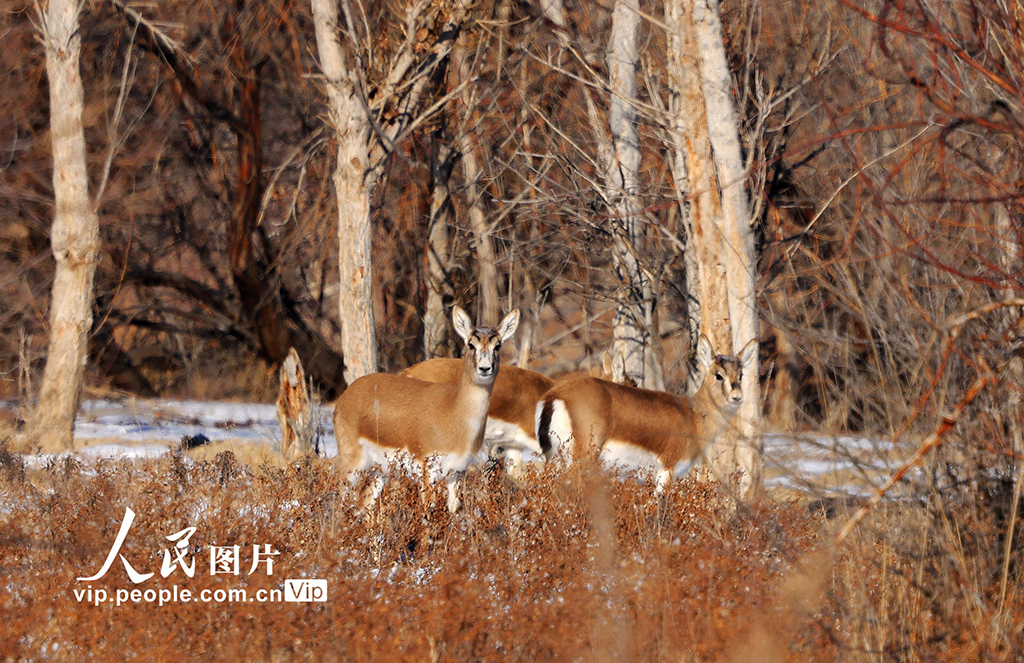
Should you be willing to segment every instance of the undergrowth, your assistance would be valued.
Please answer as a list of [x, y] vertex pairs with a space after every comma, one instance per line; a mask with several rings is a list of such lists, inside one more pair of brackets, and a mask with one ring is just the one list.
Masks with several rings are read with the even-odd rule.
[[[443, 483], [421, 498], [419, 479], [395, 472], [375, 507], [363, 512], [361, 497], [326, 464], [318, 461], [281, 468], [240, 466], [229, 453], [199, 464], [172, 457], [155, 461], [55, 462], [34, 471], [3, 449], [0, 460], [0, 575], [3, 580], [0, 649], [3, 660], [295, 660], [400, 661], [615, 660], [656, 661], [1014, 660], [1024, 645], [1019, 546], [1014, 546], [1008, 591], [1000, 591], [1003, 562], [999, 514], [958, 512], [951, 503], [892, 503], [877, 512], [841, 550], [831, 544], [836, 522], [804, 504], [764, 502], [734, 510], [722, 503], [714, 486], [690, 480], [675, 482], [662, 498], [653, 497], [648, 483], [614, 479], [579, 468], [566, 474], [536, 466], [517, 482], [496, 467], [469, 474], [463, 489], [464, 507], [453, 516], [446, 511]], [[326, 602], [128, 602], [94, 605], [74, 592], [127, 589], [245, 589], [248, 596], [302, 577], [327, 580]], [[99, 571], [117, 535], [127, 507], [137, 514], [120, 552], [138, 572], [156, 574], [136, 586], [118, 559], [98, 581], [76, 581]], [[197, 564], [191, 579], [176, 565], [165, 579], [160, 571], [169, 536], [194, 526], [186, 557]], [[240, 546], [239, 574], [210, 574], [210, 546]], [[249, 576], [253, 544], [277, 551], [271, 576], [262, 565]]]

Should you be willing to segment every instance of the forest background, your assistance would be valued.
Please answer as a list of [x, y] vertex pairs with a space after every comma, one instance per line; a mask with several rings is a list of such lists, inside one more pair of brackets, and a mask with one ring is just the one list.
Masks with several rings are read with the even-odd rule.
[[[511, 360], [551, 374], [586, 366], [617, 341], [625, 318], [639, 330], [646, 358], [631, 370], [643, 385], [683, 389], [688, 352], [708, 315], [694, 275], [717, 264], [695, 255], [695, 207], [721, 209], [740, 190], [742, 229], [750, 232], [757, 333], [762, 342], [757, 411], [761, 431], [859, 434], [915, 447], [936, 430], [942, 442], [915, 489], [932, 500], [922, 523], [945, 522], [933, 545], [952, 547], [963, 568], [934, 573], [980, 601], [970, 624], [1020, 641], [1020, 628], [1005, 621], [1020, 559], [1015, 549], [1021, 480], [1022, 203], [1024, 52], [1019, 4], [997, 0], [942, 2], [749, 2], [501, 2], [342, 3], [341, 47], [369, 125], [364, 136], [370, 256], [371, 362], [386, 372], [456, 350], [444, 326], [450, 304], [473, 305], [479, 320], [494, 323], [500, 310], [519, 306], [526, 315]], [[314, 10], [304, 2], [167, 2], [151, 5], [87, 1], [78, 17], [88, 181], [99, 229], [85, 393], [266, 401], [277, 393], [277, 365], [294, 345], [323, 398], [331, 398], [349, 381], [357, 355], [346, 340], [344, 237], [335, 169], [346, 153], [318, 47]], [[8, 2], [0, 18], [0, 327], [0, 395], [18, 404], [7, 424], [29, 419], [47, 357], [55, 267], [50, 230], [55, 215], [50, 100], [40, 15], [31, 3]], [[720, 20], [741, 167], [736, 178], [688, 138], [693, 125], [731, 119], [710, 112], [697, 26], [704, 7]], [[943, 514], [951, 503], [958, 522], [984, 522], [975, 550]], [[636, 20], [629, 40], [614, 31], [625, 11]], [[623, 157], [624, 125], [634, 134], [635, 157]], [[624, 80], [617, 64], [625, 60], [636, 66]], [[1005, 641], [977, 639], [1006, 654]]]

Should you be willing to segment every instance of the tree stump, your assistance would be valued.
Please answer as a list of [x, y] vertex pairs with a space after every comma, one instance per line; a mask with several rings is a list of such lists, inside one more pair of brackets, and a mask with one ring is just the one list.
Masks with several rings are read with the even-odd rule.
[[309, 392], [302, 364], [295, 349], [291, 348], [280, 370], [280, 390], [277, 402], [277, 413], [282, 432], [281, 450], [286, 459], [290, 459], [313, 454], [313, 430]]

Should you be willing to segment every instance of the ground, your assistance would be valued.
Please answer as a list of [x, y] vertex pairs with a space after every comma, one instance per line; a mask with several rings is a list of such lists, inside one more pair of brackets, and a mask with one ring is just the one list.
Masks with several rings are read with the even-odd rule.
[[[1024, 603], [1018, 578], [1019, 545], [1006, 557], [998, 543], [1006, 525], [994, 511], [951, 499], [931, 506], [899, 499], [885, 503], [840, 547], [831, 538], [849, 513], [848, 497], [792, 498], [800, 482], [813, 484], [815, 468], [857, 478], [854, 461], [882, 463], [863, 441], [846, 440], [851, 459], [842, 462], [775, 437], [768, 440], [768, 459], [777, 459], [767, 494], [756, 503], [730, 509], [719, 488], [686, 477], [657, 499], [643, 476], [616, 477], [584, 466], [562, 473], [532, 462], [520, 482], [511, 480], [499, 467], [484, 467], [467, 477], [464, 509], [448, 515], [441, 486], [423, 502], [415, 476], [393, 475], [376, 509], [365, 513], [355, 489], [338, 479], [328, 458], [295, 463], [274, 462], [275, 417], [271, 406], [138, 402], [131, 406], [87, 403], [79, 433], [96, 441], [76, 455], [28, 458], [0, 451], [0, 556], [5, 582], [0, 647], [4, 660], [162, 659], [254, 660], [669, 660], [673, 661], [1016, 660], [1024, 628]], [[134, 583], [119, 557], [93, 581], [117, 539], [129, 508], [135, 515], [118, 553], [148, 579]], [[168, 454], [168, 443], [199, 432], [215, 441], [203, 452]], [[213, 573], [212, 553], [238, 546], [238, 571]], [[283, 595], [315, 588], [308, 580], [323, 580], [325, 601], [288, 602]], [[196, 563], [191, 578], [176, 561], [180, 552], [183, 564]], [[264, 448], [246, 462], [243, 449]], [[1001, 592], [1004, 562], [1008, 565], [1006, 589]]]

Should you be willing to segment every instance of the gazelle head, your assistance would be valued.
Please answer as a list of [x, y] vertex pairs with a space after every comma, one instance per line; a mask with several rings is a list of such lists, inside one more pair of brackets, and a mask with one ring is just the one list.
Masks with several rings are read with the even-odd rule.
[[517, 328], [521, 314], [517, 308], [506, 315], [496, 330], [485, 327], [476, 327], [467, 313], [456, 305], [453, 312], [453, 321], [455, 329], [466, 345], [463, 352], [467, 371], [472, 370], [473, 381], [477, 384], [484, 385], [493, 383], [498, 371], [500, 360], [499, 353], [502, 342], [511, 337]]
[[740, 352], [739, 356], [715, 354], [710, 342], [705, 335], [701, 335], [698, 343], [696, 355], [696, 365], [692, 373], [690, 389], [698, 393], [703, 392], [706, 397], [710, 399], [715, 408], [722, 412], [735, 412], [741, 404], [743, 399], [741, 387], [743, 373], [751, 368], [758, 348], [756, 340], [749, 341]]

